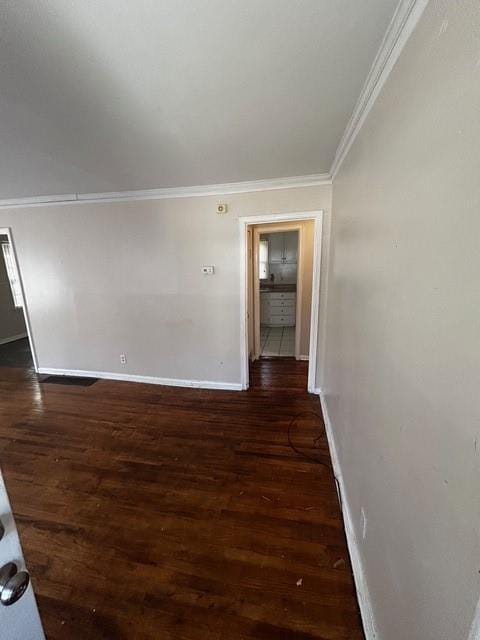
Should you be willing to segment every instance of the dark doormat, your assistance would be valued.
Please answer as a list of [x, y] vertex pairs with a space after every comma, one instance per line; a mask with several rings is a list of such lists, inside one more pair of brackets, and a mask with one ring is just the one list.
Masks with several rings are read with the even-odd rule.
[[79, 386], [87, 387], [91, 386], [97, 382], [99, 378], [83, 377], [72, 376], [54, 375], [50, 375], [39, 379], [40, 383], [44, 383], [64, 385]]

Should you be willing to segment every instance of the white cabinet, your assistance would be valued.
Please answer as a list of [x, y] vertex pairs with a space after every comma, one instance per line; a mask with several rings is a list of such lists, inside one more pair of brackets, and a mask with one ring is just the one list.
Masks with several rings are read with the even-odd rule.
[[274, 233], [268, 235], [269, 247], [269, 263], [274, 264], [297, 263], [298, 249], [298, 231]]
[[284, 242], [283, 233], [274, 233], [269, 235], [269, 263], [274, 264], [282, 263], [284, 256]]
[[293, 231], [284, 233], [284, 262], [289, 263], [297, 263], [298, 247], [298, 232]]
[[296, 320], [296, 292], [291, 292], [261, 291], [261, 324], [272, 327], [279, 326], [295, 326]]

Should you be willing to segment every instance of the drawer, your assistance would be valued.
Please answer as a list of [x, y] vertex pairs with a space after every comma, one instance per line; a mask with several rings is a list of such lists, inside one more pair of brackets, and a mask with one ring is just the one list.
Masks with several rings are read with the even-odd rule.
[[271, 323], [275, 324], [276, 323], [294, 325], [296, 324], [295, 317], [293, 316], [271, 316], [268, 322], [271, 324]]
[[274, 307], [270, 309], [270, 315], [274, 316], [281, 315], [289, 315], [293, 317], [295, 316], [295, 311], [296, 311], [294, 307]]
[[270, 301], [270, 305], [272, 308], [281, 307], [289, 307], [291, 308], [296, 306], [296, 301], [293, 299], [274, 299]]
[[295, 326], [295, 318], [286, 317], [280, 316], [274, 316], [276, 317], [272, 317], [268, 323], [268, 326]]
[[269, 294], [271, 300], [294, 300], [296, 299], [296, 293], [294, 292], [272, 292]]

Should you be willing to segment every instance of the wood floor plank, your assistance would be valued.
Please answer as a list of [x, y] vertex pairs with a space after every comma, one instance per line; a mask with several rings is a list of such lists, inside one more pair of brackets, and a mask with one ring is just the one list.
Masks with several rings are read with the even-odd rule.
[[[240, 393], [163, 387], [101, 380], [89, 388], [41, 383], [29, 368], [13, 368], [14, 357], [10, 348], [7, 365], [0, 367], [0, 459], [48, 640], [241, 640], [359, 640], [363, 638], [341, 518], [317, 398], [306, 393], [307, 363], [286, 359], [261, 360], [252, 366], [250, 391]], [[288, 444], [288, 425], [295, 446], [312, 460], [297, 454]]]

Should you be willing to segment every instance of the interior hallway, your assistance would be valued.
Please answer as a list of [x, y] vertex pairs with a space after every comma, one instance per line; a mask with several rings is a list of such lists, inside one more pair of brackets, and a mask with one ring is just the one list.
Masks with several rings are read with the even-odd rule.
[[323, 466], [298, 455], [288, 446], [287, 427], [301, 411], [320, 413], [318, 398], [305, 392], [307, 363], [281, 359], [256, 362], [251, 369], [251, 387], [248, 393], [187, 389], [101, 380], [90, 387], [39, 384], [35, 374], [28, 370], [0, 368], [0, 458], [48, 640], [159, 640], [234, 640], [241, 639], [356, 640], [363, 638], [326, 440], [321, 438], [317, 449], [313, 443], [320, 432], [319, 420], [311, 413], [301, 416], [290, 431], [294, 445], [327, 465]]

